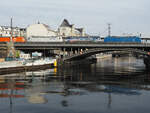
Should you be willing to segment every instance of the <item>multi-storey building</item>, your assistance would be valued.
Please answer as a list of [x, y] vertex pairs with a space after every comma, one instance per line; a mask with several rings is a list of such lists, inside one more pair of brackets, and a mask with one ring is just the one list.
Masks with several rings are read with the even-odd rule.
[[10, 26], [0, 26], [0, 37], [10, 37], [11, 35], [11, 31], [12, 33], [13, 38], [14, 37], [19, 36], [25, 36], [26, 34], [26, 29], [25, 28], [13, 27], [12, 30]]
[[44, 24], [37, 23], [39, 24], [33, 24], [28, 26], [27, 29], [27, 37], [31, 37], [35, 36], [33, 37], [38, 36], [44, 37], [51, 36], [57, 36], [57, 32], [51, 29], [48, 25]]
[[73, 36], [86, 36], [84, 29], [85, 28], [76, 28], [75, 29], [74, 24], [70, 24], [67, 19], [64, 19], [61, 25], [59, 26], [58, 31], [59, 35], [64, 37]]

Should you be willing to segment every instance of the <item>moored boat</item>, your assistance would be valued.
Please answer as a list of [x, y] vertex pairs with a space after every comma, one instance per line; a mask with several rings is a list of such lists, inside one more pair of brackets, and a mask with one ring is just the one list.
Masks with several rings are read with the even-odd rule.
[[44, 69], [56, 66], [57, 65], [53, 65], [56, 64], [56, 59], [51, 59], [45, 58], [45, 59], [43, 58], [41, 59], [34, 59], [19, 61], [9, 61], [1, 63], [0, 64], [0, 74], [5, 74], [6, 72], [6, 74], [10, 73], [14, 73], [20, 71], [18, 72], [25, 71], [32, 71], [37, 70]]

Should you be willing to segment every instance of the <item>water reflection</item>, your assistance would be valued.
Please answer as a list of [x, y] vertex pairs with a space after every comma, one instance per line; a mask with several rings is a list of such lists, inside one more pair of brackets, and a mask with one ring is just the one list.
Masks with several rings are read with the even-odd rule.
[[10, 113], [12, 113], [13, 103], [13, 99], [18, 98], [24, 98], [25, 97], [23, 93], [20, 93], [20, 90], [24, 90], [25, 86], [24, 83], [13, 80], [15, 79], [10, 79], [6, 80], [4, 77], [0, 77], [0, 98], [8, 98], [8, 100], [7, 100], [10, 106]]
[[[49, 69], [41, 71], [29, 72], [5, 75], [1, 75], [0, 82], [0, 102], [6, 97], [5, 102], [0, 103], [0, 110], [6, 113], [8, 109], [7, 106], [9, 103], [9, 111], [13, 112], [12, 107], [16, 113], [23, 112], [25, 113], [30, 111], [27, 110], [32, 108], [33, 113], [38, 111], [40, 113], [47, 112], [51, 109], [54, 112], [59, 113], [60, 111], [65, 112], [76, 111], [80, 113], [83, 112], [89, 113], [94, 111], [95, 113], [104, 112], [118, 113], [122, 110], [126, 108], [132, 109], [126, 112], [129, 113], [134, 113], [132, 108], [138, 108], [138, 106], [142, 106], [144, 108], [149, 109], [147, 98], [149, 98], [150, 84], [150, 73], [145, 71], [145, 68], [142, 60], [130, 57], [125, 58], [119, 58], [107, 59], [99, 60], [96, 64], [86, 65], [67, 65], [63, 67], [58, 68], [56, 73], [56, 69]], [[139, 96], [142, 100], [143, 104], [141, 105], [138, 101]], [[66, 111], [68, 107], [70, 109], [67, 111]], [[41, 112], [41, 107], [43, 108]]]

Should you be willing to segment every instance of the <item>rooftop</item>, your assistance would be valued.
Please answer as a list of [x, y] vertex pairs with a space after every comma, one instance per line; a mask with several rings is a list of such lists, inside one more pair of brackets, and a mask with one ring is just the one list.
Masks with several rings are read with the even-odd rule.
[[70, 24], [67, 19], [64, 19], [61, 25], [59, 26], [62, 27], [71, 27], [74, 26]]

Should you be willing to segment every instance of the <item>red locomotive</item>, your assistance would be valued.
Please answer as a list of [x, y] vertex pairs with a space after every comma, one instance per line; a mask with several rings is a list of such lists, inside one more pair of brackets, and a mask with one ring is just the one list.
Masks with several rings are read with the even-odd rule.
[[[25, 38], [23, 37], [13, 37], [12, 40], [14, 42], [22, 42], [22, 43], [26, 42]], [[0, 42], [10, 42], [10, 37], [0, 37]]]

